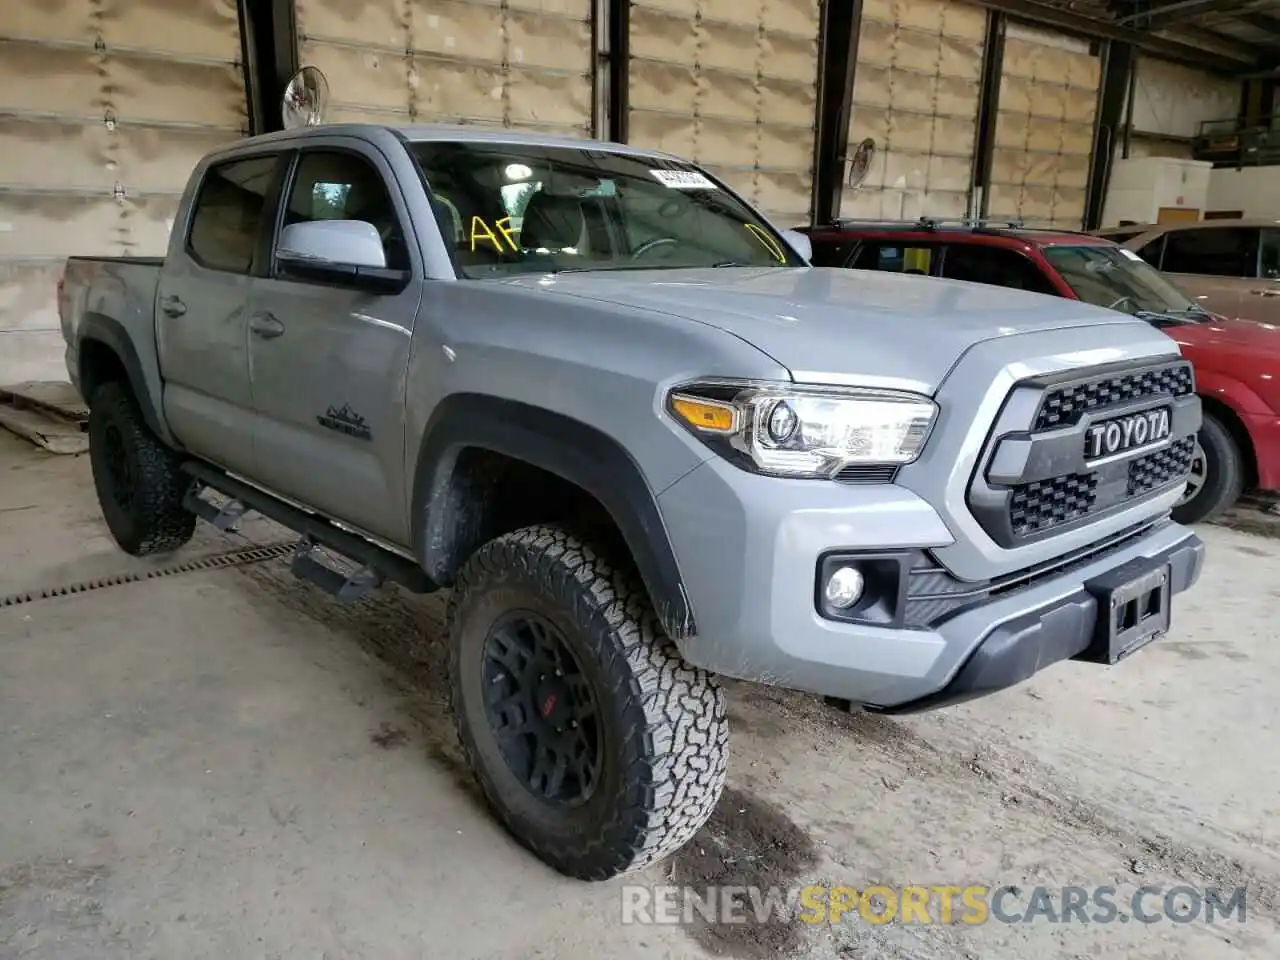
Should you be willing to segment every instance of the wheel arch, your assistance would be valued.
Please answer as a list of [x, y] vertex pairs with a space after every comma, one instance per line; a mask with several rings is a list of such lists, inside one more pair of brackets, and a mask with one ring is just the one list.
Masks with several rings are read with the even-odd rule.
[[168, 430], [158, 407], [158, 400], [148, 388], [147, 380], [136, 348], [128, 333], [119, 321], [100, 313], [87, 312], [82, 319], [77, 349], [79, 388], [86, 402], [91, 404], [93, 392], [104, 382], [124, 379], [139, 407], [147, 427], [169, 444], [174, 445], [174, 439]]
[[[432, 580], [448, 587], [470, 553], [491, 536], [510, 531], [493, 526], [491, 508], [501, 489], [495, 457], [523, 466], [585, 495], [603, 510], [625, 544], [665, 631], [675, 641], [692, 637], [696, 631], [694, 614], [656, 497], [635, 460], [618, 441], [594, 427], [557, 412], [485, 394], [465, 393], [450, 395], [438, 405], [424, 431], [416, 457], [411, 514], [414, 553]], [[494, 456], [474, 457], [477, 450]], [[530, 522], [543, 520], [530, 512]]]
[[1258, 480], [1258, 466], [1256, 452], [1252, 437], [1244, 421], [1231, 405], [1218, 396], [1201, 394], [1202, 410], [1205, 415], [1211, 415], [1222, 424], [1234, 441], [1240, 451], [1245, 472], [1245, 489], [1257, 487]]

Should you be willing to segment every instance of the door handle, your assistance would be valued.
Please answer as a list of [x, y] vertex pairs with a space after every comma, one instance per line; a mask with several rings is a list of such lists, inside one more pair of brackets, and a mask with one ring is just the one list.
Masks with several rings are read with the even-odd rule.
[[1257, 289], [1249, 291], [1251, 294], [1266, 297], [1275, 297], [1280, 296], [1280, 289]]
[[182, 316], [187, 312], [187, 308], [185, 304], [179, 297], [171, 295], [165, 298], [162, 302], [161, 308], [163, 313], [170, 318], [177, 318]]
[[249, 327], [252, 332], [263, 339], [270, 339], [284, 335], [285, 327], [273, 314], [264, 312], [254, 315], [249, 322]]

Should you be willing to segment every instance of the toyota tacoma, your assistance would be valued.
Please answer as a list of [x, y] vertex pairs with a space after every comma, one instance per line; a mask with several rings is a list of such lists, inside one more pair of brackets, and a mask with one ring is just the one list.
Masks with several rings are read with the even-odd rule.
[[890, 713], [929, 709], [1006, 688], [1059, 660], [1113, 664], [1169, 629], [1171, 598], [1198, 579], [1204, 546], [1169, 515], [1186, 482], [1201, 414], [1191, 367], [1170, 338], [1140, 320], [1077, 302], [974, 284], [811, 267], [803, 237], [780, 230], [707, 170], [669, 155], [622, 145], [469, 128], [320, 124], [247, 139], [205, 157], [191, 174], [164, 259], [71, 258], [58, 293], [68, 371], [89, 405], [90, 463], [104, 519], [120, 549], [139, 556], [183, 547], [199, 518], [226, 529], [251, 509], [298, 532], [293, 572], [343, 600], [394, 584], [419, 594], [447, 588], [452, 703], [462, 748], [496, 817], [526, 847], [564, 874], [596, 881], [646, 866], [684, 845], [710, 815], [725, 782], [727, 731], [721, 676], [778, 685]]

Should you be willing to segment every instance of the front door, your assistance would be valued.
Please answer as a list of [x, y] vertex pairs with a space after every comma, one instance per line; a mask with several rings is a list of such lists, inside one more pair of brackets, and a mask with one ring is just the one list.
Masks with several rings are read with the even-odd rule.
[[[186, 230], [183, 244], [174, 243], [162, 271], [155, 304], [158, 354], [165, 385], [163, 402], [167, 423], [179, 441], [220, 466], [236, 472], [252, 473], [254, 466], [252, 440], [255, 416], [250, 384], [247, 332], [247, 310], [252, 274], [265, 221], [266, 198], [283, 164], [279, 153], [267, 153], [212, 166], [201, 181], [187, 225], [175, 224], [174, 230]], [[136, 308], [150, 310], [152, 304], [138, 304]]]
[[266, 277], [253, 281], [249, 306], [250, 367], [256, 411], [256, 480], [274, 491], [395, 545], [408, 544], [408, 500], [404, 486], [404, 394], [412, 330], [420, 292], [421, 266], [409, 248], [405, 206], [383, 157], [357, 141], [338, 138], [308, 141], [283, 192], [282, 226], [317, 219], [354, 219], [373, 223], [382, 235], [388, 268], [411, 270], [413, 278], [401, 292], [392, 295], [281, 277], [273, 262]]

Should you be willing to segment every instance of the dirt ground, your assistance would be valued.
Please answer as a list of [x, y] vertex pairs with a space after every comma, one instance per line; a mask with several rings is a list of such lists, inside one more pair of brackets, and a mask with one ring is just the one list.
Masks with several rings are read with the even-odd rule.
[[586, 886], [558, 877], [522, 851], [485, 814], [458, 757], [443, 691], [442, 597], [387, 596], [342, 606], [290, 578], [280, 554], [232, 552], [289, 542], [283, 530], [251, 520], [239, 536], [205, 530], [179, 555], [145, 563], [117, 553], [105, 535], [84, 458], [52, 457], [0, 431], [0, 959], [66, 960], [132, 958], [434, 958], [496, 960], [719, 957], [1016, 960], [1280, 957], [1280, 738], [1280, 648], [1274, 640], [1280, 581], [1280, 523], [1248, 508], [1201, 532], [1211, 550], [1204, 579], [1176, 608], [1173, 634], [1117, 669], [1060, 664], [1021, 687], [979, 702], [902, 720], [839, 714], [810, 698], [737, 684], [729, 691], [735, 742], [728, 790], [712, 822], [679, 856], [627, 883], [653, 885], [978, 885], [1013, 888], [1005, 910], [1023, 910], [1042, 886], [1060, 909], [1063, 886], [1115, 886], [1122, 914], [1137, 887], [1247, 888], [1246, 921], [1081, 922], [870, 924], [852, 914], [836, 925], [808, 925], [780, 916], [767, 923], [624, 925], [622, 882]]

